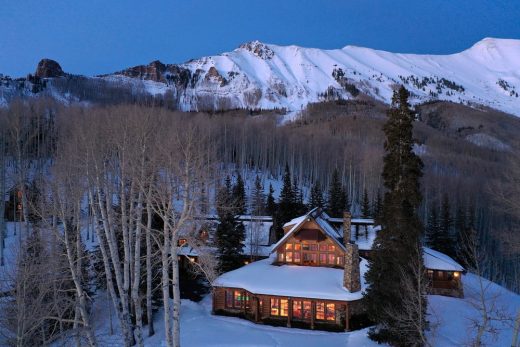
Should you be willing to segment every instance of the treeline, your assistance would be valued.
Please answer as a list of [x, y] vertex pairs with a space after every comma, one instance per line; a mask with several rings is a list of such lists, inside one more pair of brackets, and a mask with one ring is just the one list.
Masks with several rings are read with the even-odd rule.
[[[386, 119], [385, 106], [369, 100], [310, 105], [300, 120], [281, 126], [274, 115], [250, 116], [246, 110], [215, 114], [174, 112], [167, 109], [132, 105], [101, 107], [63, 106], [42, 98], [35, 101], [19, 101], [0, 111], [3, 146], [2, 166], [7, 177], [4, 193], [16, 186], [20, 191], [25, 235], [32, 235], [38, 220], [40, 229], [52, 231], [51, 240], [45, 239], [47, 250], [54, 244], [64, 245], [70, 276], [65, 282], [73, 284], [73, 325], [90, 344], [95, 340], [88, 317], [89, 304], [82, 272], [83, 247], [78, 243], [82, 220], [87, 216], [94, 220], [93, 230], [99, 243], [100, 266], [127, 344], [141, 341], [144, 322], [150, 322], [154, 284], [151, 278], [155, 265], [164, 270], [160, 273], [159, 298], [167, 305], [170, 294], [167, 283], [177, 284], [178, 278], [171, 278], [178, 266], [175, 246], [182, 232], [197, 245], [193, 216], [210, 212], [219, 205], [211, 202], [208, 196], [226, 186], [224, 177], [233, 172], [241, 172], [245, 187], [259, 175], [253, 189], [244, 189], [244, 199], [250, 202], [265, 198], [265, 206], [247, 203], [242, 209], [247, 213], [264, 211], [274, 216], [279, 237], [282, 224], [315, 206], [322, 206], [334, 216], [349, 208], [357, 215], [377, 218], [381, 208], [383, 139], [382, 127]], [[456, 243], [459, 230], [475, 229], [485, 247], [487, 256], [486, 276], [518, 291], [518, 263], [520, 251], [515, 246], [519, 220], [515, 212], [502, 210], [490, 187], [505, 187], [503, 174], [508, 172], [512, 154], [475, 146], [446, 127], [432, 127], [422, 113], [414, 124], [414, 135], [418, 142], [414, 149], [425, 164], [422, 185], [423, 202], [418, 213], [428, 227], [428, 241], [436, 233]], [[178, 295], [172, 289], [174, 301], [170, 316], [165, 316], [168, 344], [173, 345], [178, 335]], [[268, 179], [284, 181], [279, 196], [264, 184]], [[217, 261], [207, 256], [207, 267], [201, 271], [207, 274], [219, 267]], [[463, 127], [464, 115], [459, 115], [457, 128]], [[53, 318], [44, 319], [46, 326], [57, 319]], [[494, 129], [493, 136], [500, 136], [500, 129]], [[438, 117], [451, 121], [443, 112]], [[22, 337], [32, 332], [21, 329]], [[42, 341], [53, 337], [44, 334]], [[218, 214], [226, 218], [223, 208]]]

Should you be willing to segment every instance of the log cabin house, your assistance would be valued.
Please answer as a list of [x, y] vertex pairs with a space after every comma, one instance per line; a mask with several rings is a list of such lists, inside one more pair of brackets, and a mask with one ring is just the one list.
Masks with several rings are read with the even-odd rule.
[[[363, 314], [362, 292], [365, 287], [364, 275], [367, 270], [367, 261], [363, 258], [370, 256], [375, 235], [380, 228], [359, 223], [363, 231], [357, 232], [348, 211], [342, 219], [342, 228], [336, 228], [329, 222], [331, 218], [317, 208], [304, 215], [284, 224], [284, 235], [272, 248], [271, 256], [220, 276], [214, 284], [213, 301], [213, 314], [237, 316], [259, 323], [292, 327], [338, 331], [356, 329]], [[461, 275], [464, 271], [463, 267], [446, 255], [424, 247], [424, 261], [430, 283], [430, 294], [435, 294], [459, 297], [463, 296]]]
[[344, 236], [327, 222], [328, 216], [316, 208], [304, 216], [294, 219], [284, 225], [284, 235], [273, 247], [271, 256], [220, 276], [214, 284], [213, 305], [213, 313], [218, 314], [239, 316], [260, 323], [305, 328], [342, 331], [352, 329], [352, 317], [362, 313], [362, 290], [365, 286], [363, 276], [367, 268], [367, 262], [359, 257], [357, 245], [350, 241], [350, 215], [345, 218]]

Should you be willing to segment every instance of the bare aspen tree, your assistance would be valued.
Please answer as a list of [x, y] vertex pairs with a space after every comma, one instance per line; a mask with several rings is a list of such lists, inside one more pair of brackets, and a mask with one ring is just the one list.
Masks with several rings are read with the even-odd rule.
[[[520, 224], [520, 156], [516, 155], [511, 157], [509, 162], [510, 164], [509, 168], [503, 174], [503, 179], [500, 184], [496, 184], [491, 190], [499, 209], [503, 209], [504, 212], [513, 216], [517, 221], [517, 225]], [[520, 252], [520, 231], [518, 228], [515, 233], [506, 235], [508, 252], [519, 254]], [[519, 336], [520, 332], [520, 309], [519, 309], [514, 320], [514, 324], [511, 345], [512, 347], [516, 347], [520, 344], [520, 340]], [[514, 274], [516, 278], [520, 278], [518, 272]]]
[[[400, 329], [402, 341], [406, 341], [406, 346], [434, 346], [433, 342], [429, 340], [425, 333], [428, 328], [435, 331], [438, 323], [431, 324], [423, 319], [426, 315], [426, 298], [428, 286], [428, 282], [426, 278], [426, 272], [423, 263], [423, 257], [422, 248], [419, 244], [414, 250], [413, 257], [414, 261], [400, 269], [400, 278], [401, 290], [408, 295], [403, 295], [404, 299], [402, 309], [394, 312], [389, 312], [394, 318]], [[411, 339], [418, 336], [419, 340]]]

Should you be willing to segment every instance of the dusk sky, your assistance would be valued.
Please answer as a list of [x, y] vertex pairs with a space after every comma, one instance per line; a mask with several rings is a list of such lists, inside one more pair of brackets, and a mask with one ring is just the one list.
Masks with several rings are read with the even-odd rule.
[[232, 50], [242, 43], [257, 39], [263, 42], [284, 45], [296, 45], [329, 49], [355, 45], [397, 52], [443, 54], [454, 53], [465, 49], [484, 37], [515, 38], [520, 40], [520, 0], [407, 1], [403, 0], [382, 1], [362, 0], [331, 1], [327, 0], [265, 0], [261, 1], [243, 0], [164, 0], [160, 1], [114, 0], [47, 0], [18, 1], [0, 0], [0, 21], [3, 29], [0, 38], [0, 73], [17, 77], [34, 71], [38, 61], [43, 57], [57, 60], [66, 72], [89, 75], [106, 73], [158, 59], [166, 63], [179, 63], [190, 59]]

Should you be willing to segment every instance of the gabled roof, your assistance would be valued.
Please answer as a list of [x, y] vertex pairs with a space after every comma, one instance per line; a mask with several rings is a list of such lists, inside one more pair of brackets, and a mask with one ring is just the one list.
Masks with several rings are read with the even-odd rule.
[[424, 266], [428, 269], [446, 271], [456, 271], [463, 272], [466, 270], [453, 259], [447, 255], [429, 248], [423, 246], [424, 262]]
[[284, 223], [284, 227], [288, 226], [292, 226], [290, 230], [273, 246], [272, 251], [273, 253], [280, 245], [284, 244], [287, 239], [301, 228], [307, 221], [314, 220], [318, 225], [324, 233], [327, 236], [333, 240], [341, 249], [346, 250], [344, 244], [339, 240], [343, 237], [336, 229], [329, 224], [327, 220], [328, 216], [317, 208], [314, 208], [306, 214], [302, 216], [296, 218], [285, 224]]

